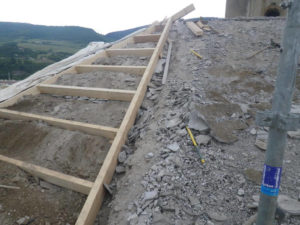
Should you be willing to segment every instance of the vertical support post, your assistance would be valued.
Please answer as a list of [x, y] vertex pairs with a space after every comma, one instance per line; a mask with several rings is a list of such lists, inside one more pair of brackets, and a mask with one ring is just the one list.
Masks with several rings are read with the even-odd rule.
[[257, 225], [274, 225], [274, 221], [280, 182], [284, 152], [286, 146], [287, 132], [288, 129], [281, 125], [285, 123], [284, 119], [290, 116], [291, 103], [295, 86], [295, 81], [297, 73], [297, 69], [299, 53], [300, 17], [300, 1], [296, 0], [291, 3], [286, 24], [282, 45], [283, 50], [281, 54], [278, 71], [278, 73], [272, 107], [272, 115], [270, 126], [268, 144], [265, 161], [259, 206], [258, 215], [256, 222]]

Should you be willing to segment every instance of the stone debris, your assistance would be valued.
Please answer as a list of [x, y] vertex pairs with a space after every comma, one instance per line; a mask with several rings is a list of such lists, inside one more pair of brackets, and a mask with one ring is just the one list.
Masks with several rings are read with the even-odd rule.
[[208, 212], [208, 216], [213, 220], [218, 222], [222, 222], [227, 220], [228, 219], [226, 215], [220, 213], [214, 212]]
[[245, 192], [243, 189], [239, 189], [238, 192], [239, 197], [240, 196], [244, 196]]
[[279, 195], [278, 200], [278, 205], [283, 211], [287, 212], [291, 215], [298, 216], [300, 215], [300, 202], [285, 195]]
[[173, 152], [177, 152], [180, 148], [179, 144], [175, 142], [176, 143], [173, 143], [167, 146], [167, 148]]
[[188, 125], [189, 128], [202, 132], [206, 132], [210, 129], [209, 128], [206, 123], [202, 115], [200, 114], [196, 111], [192, 111], [190, 115], [190, 117]]
[[[210, 129], [210, 134], [218, 141], [222, 143], [226, 143], [228, 144], [236, 142], [238, 140], [236, 136], [232, 134], [234, 130], [242, 130], [247, 128], [246, 124], [238, 118], [242, 113], [239, 104], [226, 104], [219, 104], [197, 105], [193, 106], [197, 112], [196, 115], [203, 120], [203, 119]], [[234, 115], [234, 118], [231, 116]]]
[[154, 157], [154, 154], [151, 152], [150, 152], [146, 154], [145, 157], [146, 160], [149, 160]]
[[289, 131], [287, 132], [289, 137], [295, 139], [300, 139], [300, 130], [296, 130], [298, 131]]
[[173, 224], [171, 220], [166, 217], [166, 216], [159, 213], [155, 213], [153, 216], [152, 223], [152, 225], [171, 225]]
[[144, 199], [143, 200], [145, 201], [154, 199], [158, 197], [158, 193], [155, 189], [155, 191], [145, 192], [144, 195]]
[[120, 163], [124, 163], [126, 161], [127, 157], [127, 156], [125, 151], [121, 151], [118, 156], [118, 160]]
[[118, 174], [125, 173], [126, 172], [126, 168], [124, 166], [120, 165], [119, 164], [116, 168], [116, 173]]
[[25, 217], [19, 219], [15, 222], [19, 225], [24, 225], [28, 223], [30, 219], [30, 217], [29, 216], [25, 216]]
[[267, 150], [267, 146], [268, 134], [267, 132], [263, 130], [259, 130], [258, 132], [257, 130], [257, 135], [255, 143], [255, 147], [256, 145], [259, 149], [263, 150]]
[[254, 128], [253, 127], [250, 131], [250, 134], [255, 135], [257, 134], [257, 130]]
[[166, 121], [166, 127], [169, 128], [177, 127], [182, 121], [180, 118], [176, 118]]
[[195, 137], [195, 139], [198, 145], [206, 145], [204, 146], [209, 145], [207, 144], [211, 141], [211, 137], [207, 135], [199, 135]]
[[155, 71], [156, 74], [159, 74], [163, 72], [164, 68], [164, 64], [166, 63], [166, 59], [160, 59], [159, 61], [158, 59], [157, 65]]
[[[270, 42], [270, 34], [264, 31], [282, 30], [277, 23], [267, 22], [270, 27], [262, 26], [259, 21], [243, 23], [236, 20], [229, 30], [216, 22], [214, 28], [220, 32], [220, 36], [212, 32], [207, 34], [197, 41], [185, 34], [180, 22], [174, 24], [174, 28], [181, 36], [174, 32], [172, 39], [179, 39], [177, 43], [181, 54], [174, 53], [174, 60], [183, 65], [184, 70], [175, 66], [174, 71], [170, 70], [168, 81], [162, 90], [157, 89], [161, 83], [161, 74], [155, 74], [152, 79], [141, 111], [133, 129], [140, 153], [135, 160], [146, 159], [148, 168], [141, 172], [138, 182], [140, 188], [132, 191], [128, 188], [117, 197], [121, 197], [128, 192], [138, 192], [127, 201], [131, 203], [130, 212], [120, 212], [112, 215], [119, 218], [119, 222], [131, 215], [136, 215], [135, 224], [156, 224], [160, 225], [167, 224], [183, 225], [187, 224], [200, 225], [243, 224], [253, 213], [259, 202], [251, 201], [251, 196], [260, 188], [265, 153], [256, 149], [254, 142], [265, 150], [268, 137], [267, 129], [257, 127], [255, 123], [255, 112], [269, 109], [276, 77], [276, 67], [273, 58], [277, 58], [280, 53], [275, 51], [268, 51], [249, 62], [242, 58], [248, 55], [239, 49], [241, 44], [248, 46], [246, 51], [251, 51], [254, 47], [258, 49]], [[298, 197], [299, 193], [294, 187], [299, 179], [298, 168], [294, 162], [298, 156], [296, 140], [291, 139], [285, 157], [285, 162], [290, 164], [284, 170], [281, 188], [282, 193], [288, 193]], [[185, 128], [187, 126], [192, 130], [206, 163], [202, 164]], [[203, 52], [203, 61], [191, 56], [189, 50], [179, 47], [188, 40], [188, 45], [183, 46], [190, 48], [197, 46], [197, 50]], [[289, 217], [285, 224], [297, 225], [300, 220], [296, 217]], [[155, 150], [155, 159], [147, 160], [147, 153]], [[147, 139], [142, 140], [138, 137], [144, 132]], [[236, 46], [236, 52], [232, 55], [231, 47]], [[129, 184], [133, 178], [127, 173]], [[155, 101], [150, 100], [154, 95]], [[247, 41], [242, 39], [248, 37]], [[256, 38], [257, 34], [261, 39]], [[236, 33], [232, 32], [237, 29]]]

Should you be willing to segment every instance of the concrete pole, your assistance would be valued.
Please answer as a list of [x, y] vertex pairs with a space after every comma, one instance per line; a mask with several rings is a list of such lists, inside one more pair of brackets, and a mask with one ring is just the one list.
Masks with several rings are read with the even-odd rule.
[[257, 221], [256, 220], [257, 225], [274, 225], [275, 211], [276, 211], [282, 168], [284, 152], [286, 146], [287, 132], [291, 120], [287, 119], [292, 117], [290, 113], [292, 99], [295, 86], [295, 81], [297, 73], [297, 68], [299, 55], [300, 19], [300, 0], [294, 0], [290, 5], [282, 45], [283, 50], [281, 54], [275, 90], [272, 107], [272, 111], [265, 119], [270, 125], [268, 144], [265, 161], [259, 206]]

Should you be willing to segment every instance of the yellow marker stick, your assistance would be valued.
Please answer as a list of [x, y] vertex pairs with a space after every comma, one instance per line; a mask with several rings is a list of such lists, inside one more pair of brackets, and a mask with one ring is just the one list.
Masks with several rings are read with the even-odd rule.
[[195, 140], [193, 135], [190, 129], [186, 126], [186, 129], [192, 141], [194, 146], [195, 146], [196, 149], [195, 149], [197, 152], [200, 158], [202, 164], [206, 163], [205, 162], [205, 161], [202, 157], [200, 151], [200, 150], [196, 141]]
[[197, 144], [192, 133], [190, 129], [186, 126], [186, 128], [191, 139], [195, 147], [196, 145], [197, 147]]
[[191, 52], [198, 57], [198, 58], [203, 59], [203, 58], [200, 54], [195, 51], [191, 49]]

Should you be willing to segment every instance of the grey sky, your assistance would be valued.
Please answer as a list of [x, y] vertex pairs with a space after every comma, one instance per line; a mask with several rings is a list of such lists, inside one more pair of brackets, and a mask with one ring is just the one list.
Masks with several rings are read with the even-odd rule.
[[2, 0], [0, 10], [0, 21], [18, 22], [22, 22], [45, 25], [74, 25], [92, 28], [98, 32], [105, 34], [109, 32], [131, 28], [152, 23], [156, 20], [161, 20], [165, 17], [173, 14], [191, 3], [195, 4], [196, 10], [188, 15], [187, 18], [204, 16], [217, 17], [224, 17], [225, 13], [225, 4], [226, 0], [154, 0], [108, 0], [104, 1], [98, 0], [53, 0], [49, 1], [41, 0]]

